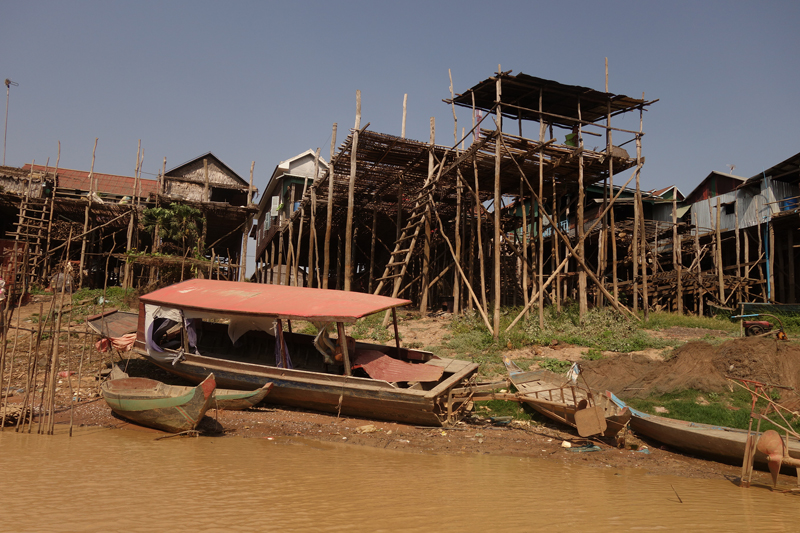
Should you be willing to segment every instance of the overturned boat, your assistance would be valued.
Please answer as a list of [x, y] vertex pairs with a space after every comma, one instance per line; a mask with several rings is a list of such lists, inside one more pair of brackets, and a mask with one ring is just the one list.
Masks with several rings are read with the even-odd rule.
[[[411, 301], [362, 293], [275, 285], [194, 279], [170, 286], [140, 297], [136, 351], [166, 371], [197, 383], [213, 372], [220, 387], [241, 390], [253, 390], [270, 382], [274, 383], [266, 402], [352, 416], [404, 422], [422, 425], [442, 425], [452, 421], [460, 400], [451, 394], [452, 389], [462, 386], [478, 371], [476, 363], [438, 357], [431, 352], [399, 347], [395, 309]], [[346, 334], [345, 327], [363, 317], [389, 310], [394, 320], [395, 346], [389, 346], [357, 342]], [[292, 321], [306, 320], [315, 326], [316, 334], [292, 332]]]

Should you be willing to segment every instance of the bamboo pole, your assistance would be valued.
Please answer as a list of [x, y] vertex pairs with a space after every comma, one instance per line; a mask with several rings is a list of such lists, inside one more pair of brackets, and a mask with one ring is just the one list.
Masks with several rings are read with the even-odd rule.
[[376, 242], [377, 222], [378, 209], [377, 208], [377, 197], [373, 192], [373, 210], [370, 253], [368, 279], [368, 293], [372, 294], [374, 278], [374, 269]]
[[[539, 327], [544, 328], [544, 305], [543, 301], [544, 291], [542, 290], [543, 280], [543, 256], [544, 250], [543, 227], [543, 222], [542, 213], [545, 207], [541, 202], [543, 195], [544, 163], [543, 160], [543, 150], [539, 149], [539, 164], [538, 166], [539, 182], [537, 206], [537, 227], [538, 237], [537, 241], [538, 253], [537, 269], [538, 305]], [[540, 87], [539, 96], [539, 109], [540, 113], [539, 118], [540, 125], [539, 132], [539, 138], [540, 148], [544, 141], [545, 125], [541, 114], [543, 106], [543, 91]]]
[[[246, 215], [246, 222], [243, 234], [243, 239], [239, 273], [239, 281], [245, 281], [246, 277], [246, 267], [248, 243], [250, 230], [252, 226], [253, 219], [252, 215]], [[246, 205], [249, 207], [251, 203], [252, 199], [254, 168], [255, 161], [252, 161], [251, 164], [249, 185]]]
[[356, 117], [351, 148], [350, 169], [350, 176], [348, 192], [348, 207], [347, 211], [345, 239], [344, 290], [351, 291], [352, 274], [353, 248], [353, 225], [354, 203], [354, 191], [357, 168], [357, 161], [358, 139], [361, 117], [361, 94], [359, 89], [356, 93]]
[[[583, 238], [585, 233], [584, 222], [585, 193], [584, 184], [584, 164], [583, 151], [582, 120], [581, 103], [579, 98], [578, 103], [578, 116], [579, 120], [578, 129], [580, 153], [578, 157], [578, 195], [577, 218], [577, 233], [580, 243], [578, 247], [578, 253], [582, 262], [585, 257], [585, 246]], [[579, 296], [579, 316], [582, 324], [588, 310], [586, 269], [582, 269], [578, 272]]]
[[330, 261], [330, 248], [332, 221], [333, 207], [334, 177], [334, 161], [335, 147], [337, 132], [337, 123], [333, 123], [330, 150], [330, 160], [328, 172], [328, 191], [326, 221], [326, 228], [324, 246], [324, 259], [322, 283], [322, 288], [328, 289]]
[[[89, 223], [90, 211], [92, 203], [93, 183], [93, 169], [95, 160], [95, 156], [98, 139], [96, 138], [94, 144], [91, 167], [89, 175], [89, 188], [88, 201], [85, 210], [85, 219], [83, 229], [84, 236], [82, 240], [80, 261], [79, 274], [79, 288], [82, 288], [83, 284], [83, 273], [85, 264], [86, 246], [86, 235]], [[138, 152], [137, 154], [137, 169], [138, 167]]]
[[[482, 213], [479, 198], [479, 175], [476, 155], [472, 157], [475, 187], [474, 191], [476, 198], [475, 214], [476, 222], [477, 250], [481, 285], [481, 301], [484, 313], [488, 315], [488, 306], [486, 296], [485, 264], [484, 255], [484, 249], [482, 239]], [[475, 121], [475, 95], [471, 90], [473, 112], [472, 117], [473, 143], [477, 142], [477, 137]]]
[[672, 210], [673, 230], [673, 268], [677, 275], [677, 289], [675, 310], [679, 314], [683, 314], [683, 294], [682, 275], [681, 238], [678, 233], [677, 218], [677, 188], [673, 188]]
[[[430, 208], [433, 196], [429, 196], [429, 198], [425, 200], [426, 204], [424, 210], [424, 229], [422, 267], [420, 306], [420, 314], [424, 316], [427, 312], [429, 292], [428, 285], [430, 264], [431, 244]], [[435, 132], [435, 117], [430, 117], [430, 135], [428, 161], [428, 184], [433, 181], [434, 166]], [[399, 278], [396, 278], [396, 282], [399, 282]]]
[[775, 261], [774, 263], [775, 252], [774, 224], [770, 221], [767, 226], [768, 227], [769, 249], [768, 257], [769, 265], [769, 297], [773, 302], [777, 300], [775, 281]]
[[[492, 335], [495, 340], [499, 339], [500, 324], [501, 264], [500, 226], [501, 222], [500, 210], [502, 200], [500, 187], [501, 157], [500, 144], [499, 141], [496, 145], [495, 153], [493, 209], [494, 209], [493, 278], [494, 293], [493, 298], [494, 306]], [[496, 127], [498, 131], [498, 136], [502, 138], [502, 116], [500, 103], [502, 94], [500, 66], [498, 64], [498, 74], [496, 82]]]
[[720, 225], [721, 199], [717, 195], [716, 225], [715, 223], [715, 251], [718, 279], [720, 303], [725, 302], [725, 289], [722, 259], [722, 245]]
[[703, 299], [704, 292], [702, 279], [701, 256], [701, 249], [699, 243], [699, 219], [697, 213], [693, 213], [694, 233], [694, 241], [697, 271], [697, 295], [696, 293], [697, 310], [698, 316], [703, 316], [704, 312]]
[[[461, 260], [462, 250], [461, 220], [462, 214], [461, 210], [462, 196], [462, 190], [461, 179], [456, 179], [456, 206], [455, 229], [455, 261], [460, 264]], [[448, 69], [450, 84], [451, 106], [454, 122], [454, 143], [456, 160], [459, 156], [457, 122], [457, 118], [454, 101], [454, 90], [451, 69]], [[449, 310], [458, 316], [460, 307], [460, 277], [455, 275], [453, 285], [453, 294], [454, 308]], [[460, 177], [460, 167], [456, 167], [456, 172]]]

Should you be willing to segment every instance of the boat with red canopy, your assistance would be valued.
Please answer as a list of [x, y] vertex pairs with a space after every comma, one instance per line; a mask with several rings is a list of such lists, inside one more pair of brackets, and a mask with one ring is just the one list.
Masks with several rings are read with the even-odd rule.
[[[360, 417], [397, 421], [423, 425], [444, 425], [459, 410], [451, 391], [466, 384], [479, 368], [476, 363], [438, 357], [431, 352], [401, 347], [397, 336], [396, 308], [407, 305], [411, 301], [363, 293], [277, 285], [194, 279], [160, 289], [140, 297], [136, 350], [163, 369], [197, 383], [213, 371], [220, 388], [252, 390], [270, 382], [274, 384], [266, 402]], [[346, 327], [367, 315], [392, 311], [396, 341], [394, 346], [363, 343], [346, 335]], [[316, 335], [292, 332], [292, 321], [307, 321], [315, 326]]]

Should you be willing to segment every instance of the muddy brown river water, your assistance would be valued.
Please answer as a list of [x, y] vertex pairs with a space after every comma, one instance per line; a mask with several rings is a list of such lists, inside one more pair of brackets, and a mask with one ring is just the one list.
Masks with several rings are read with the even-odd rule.
[[648, 475], [644, 471], [564, 465], [555, 461], [481, 455], [423, 455], [297, 439], [213, 438], [173, 438], [158, 440], [151, 433], [106, 429], [81, 429], [70, 439], [62, 426], [54, 436], [21, 435], [8, 430], [0, 434], [0, 531], [535, 531], [617, 531], [640, 530], [696, 531], [800, 531], [800, 495], [774, 493], [761, 486], [743, 490], [731, 482]]

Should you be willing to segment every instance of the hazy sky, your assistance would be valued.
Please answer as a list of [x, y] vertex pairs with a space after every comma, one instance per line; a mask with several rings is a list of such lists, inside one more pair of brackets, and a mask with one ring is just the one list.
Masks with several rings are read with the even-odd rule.
[[[748, 177], [800, 151], [800, 61], [800, 1], [587, 2], [374, 2], [146, 2], [0, 1], [0, 78], [17, 82], [10, 95], [6, 164], [16, 166], [31, 162], [55, 164], [58, 140], [62, 146], [60, 167], [89, 170], [95, 136], [99, 138], [95, 171], [133, 175], [139, 138], [145, 151], [144, 175], [158, 173], [165, 155], [168, 169], [210, 150], [247, 180], [251, 161], [255, 161], [255, 185], [262, 191], [277, 162], [318, 146], [327, 160], [332, 123], [339, 123], [338, 146], [354, 125], [356, 89], [362, 92], [362, 126], [370, 121], [370, 130], [400, 135], [403, 94], [408, 93], [407, 137], [427, 141], [430, 116], [436, 117], [438, 143], [452, 145], [453, 111], [441, 100], [449, 97], [449, 68], [458, 94], [491, 75], [497, 68], [604, 90], [604, 57], [609, 57], [610, 92], [659, 100], [645, 115], [643, 189], [677, 184], [686, 194], [713, 169]], [[459, 112], [459, 130], [471, 121], [467, 109]]]

